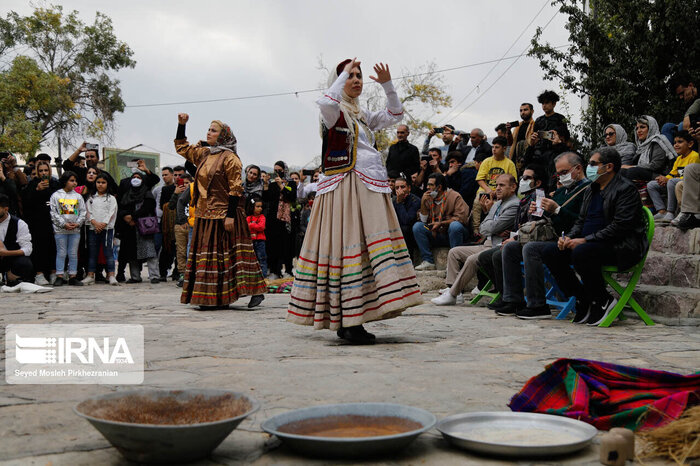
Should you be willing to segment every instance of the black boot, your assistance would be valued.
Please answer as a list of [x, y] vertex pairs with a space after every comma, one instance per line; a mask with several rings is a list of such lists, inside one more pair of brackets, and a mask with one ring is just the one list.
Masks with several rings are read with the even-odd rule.
[[248, 308], [253, 308], [261, 304], [261, 303], [264, 299], [265, 298], [263, 294], [260, 294], [252, 296], [248, 304]]
[[337, 335], [341, 338], [347, 341], [352, 344], [359, 345], [369, 345], [375, 343], [375, 336], [372, 334], [366, 331], [362, 325], [358, 325], [360, 326], [344, 327], [337, 331]]

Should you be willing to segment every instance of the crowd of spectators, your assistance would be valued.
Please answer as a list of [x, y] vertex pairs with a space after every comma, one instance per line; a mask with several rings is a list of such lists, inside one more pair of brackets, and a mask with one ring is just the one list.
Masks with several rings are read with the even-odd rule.
[[[418, 271], [435, 270], [434, 247], [449, 246], [446, 287], [432, 302], [437, 305], [455, 304], [472, 278], [480, 277], [478, 289], [489, 279], [503, 297], [490, 306], [499, 314], [530, 318], [552, 317], [544, 298], [543, 263], [549, 268], [564, 292], [577, 298], [576, 323], [599, 323], [616, 302], [606, 289], [600, 273], [600, 265], [613, 264], [623, 268], [642, 257], [647, 248], [642, 204], [653, 210], [655, 222], [686, 229], [700, 226], [700, 161], [698, 157], [700, 100], [693, 82], [681, 79], [673, 82], [672, 91], [690, 106], [680, 122], [660, 125], [650, 114], [637, 117], [633, 143], [624, 127], [611, 121], [603, 130], [604, 145], [586, 157], [574, 152], [566, 118], [555, 111], [559, 97], [554, 91], [544, 91], [537, 99], [543, 114], [537, 117], [532, 103], [521, 103], [518, 120], [497, 125], [491, 139], [480, 127], [463, 132], [448, 124], [430, 129], [421, 149], [409, 142], [409, 126], [399, 125], [385, 160], [395, 211]], [[22, 170], [11, 153], [2, 153], [0, 176], [0, 270], [11, 288], [17, 281], [78, 286], [100, 283], [140, 283], [142, 266], [146, 262], [149, 281], [154, 284], [171, 279], [182, 286], [194, 219], [193, 197], [195, 166], [164, 167], [159, 175], [152, 173], [142, 159], [131, 162], [132, 175], [117, 182], [100, 167], [98, 147], [84, 142], [62, 165], [60, 178], [52, 172], [51, 157], [43, 153], [29, 159]], [[291, 172], [286, 162], [279, 160], [268, 174], [255, 164], [246, 166], [243, 183], [248, 225], [263, 273], [268, 279], [292, 279], [294, 260], [300, 251], [318, 185], [320, 169]]]

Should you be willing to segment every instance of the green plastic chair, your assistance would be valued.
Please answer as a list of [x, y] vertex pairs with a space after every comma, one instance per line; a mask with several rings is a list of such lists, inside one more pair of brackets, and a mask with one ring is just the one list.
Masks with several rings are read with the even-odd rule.
[[[655, 325], [652, 320], [632, 296], [632, 294], [640, 278], [652, 241], [654, 235], [655, 225], [652, 213], [647, 207], [642, 207], [646, 216], [647, 230], [647, 236], [649, 247], [641, 260], [636, 265], [629, 269], [621, 271], [615, 266], [605, 266], [601, 269], [604, 280], [620, 295], [618, 302], [603, 322], [598, 325], [601, 327], [608, 327], [620, 314], [623, 309], [627, 306], [631, 307], [647, 325]], [[620, 285], [611, 275], [616, 273], [630, 273], [632, 274], [626, 286]]]
[[489, 279], [485, 286], [479, 292], [470, 302], [471, 306], [477, 304], [482, 298], [486, 296], [491, 298], [490, 303], [494, 303], [500, 296], [501, 298], [501, 293], [496, 291], [489, 291], [493, 285], [492, 281]]

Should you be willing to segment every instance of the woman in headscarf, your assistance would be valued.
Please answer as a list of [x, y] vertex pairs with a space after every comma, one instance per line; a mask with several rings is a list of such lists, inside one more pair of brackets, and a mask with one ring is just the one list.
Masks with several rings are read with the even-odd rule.
[[649, 181], [662, 174], [667, 174], [677, 155], [674, 148], [669, 142], [667, 138], [660, 133], [657, 121], [652, 117], [647, 114], [637, 118], [636, 125], [635, 140], [637, 148], [635, 156], [635, 165], [622, 165], [622, 169], [621, 174], [629, 179], [637, 181]]
[[211, 121], [205, 140], [191, 146], [186, 139], [185, 126], [190, 116], [182, 112], [178, 117], [178, 127], [175, 142], [176, 151], [197, 167], [191, 203], [196, 206], [195, 220], [190, 250], [185, 273], [181, 302], [199, 305], [200, 309], [226, 308], [241, 296], [250, 295], [249, 308], [259, 305], [264, 298], [265, 284], [254, 250], [244, 210], [245, 204], [243, 185], [241, 178], [242, 164], [236, 152], [236, 139], [229, 126], [218, 120]]
[[243, 183], [244, 195], [246, 200], [249, 200], [255, 196], [262, 197], [263, 193], [263, 183], [260, 175], [261, 169], [256, 165], [248, 165], [245, 170], [246, 179]]
[[373, 132], [401, 122], [404, 110], [391, 82], [389, 68], [383, 64], [375, 65], [372, 79], [382, 85], [387, 96], [387, 107], [382, 111], [370, 112], [360, 109], [358, 98], [363, 88], [362, 73], [359, 60], [342, 61], [331, 73], [328, 90], [317, 102], [321, 110], [322, 171], [305, 238], [297, 263], [287, 318], [290, 322], [335, 330], [338, 336], [354, 344], [373, 344], [376, 338], [362, 327], [364, 323], [398, 316], [408, 307], [418, 305], [423, 302], [411, 261], [390, 196], [391, 191], [386, 170], [376, 149]]
[[56, 248], [49, 205], [48, 203], [52, 194], [60, 188], [59, 181], [53, 178], [50, 163], [44, 160], [39, 160], [36, 164], [36, 177], [32, 178], [25, 190], [26, 196], [24, 202], [25, 219], [29, 227], [33, 245], [31, 257], [36, 274], [35, 283], [39, 285], [53, 284], [56, 279], [55, 267], [56, 263]]
[[604, 137], [605, 147], [612, 147], [616, 149], [620, 155], [622, 165], [632, 165], [636, 154], [636, 147], [634, 143], [627, 141], [628, 136], [623, 127], [617, 124], [610, 124], [604, 128]]
[[130, 278], [126, 283], [138, 283], [142, 281], [141, 277], [142, 261], [147, 262], [149, 280], [153, 284], [160, 283], [159, 275], [158, 258], [153, 234], [141, 235], [137, 227], [138, 219], [148, 217], [156, 217], [156, 203], [155, 198], [148, 186], [144, 181], [145, 173], [137, 169], [132, 169], [133, 173], [130, 182], [129, 188], [123, 196], [119, 204], [118, 217], [122, 218], [125, 224], [121, 237], [119, 260], [128, 262], [130, 271]]

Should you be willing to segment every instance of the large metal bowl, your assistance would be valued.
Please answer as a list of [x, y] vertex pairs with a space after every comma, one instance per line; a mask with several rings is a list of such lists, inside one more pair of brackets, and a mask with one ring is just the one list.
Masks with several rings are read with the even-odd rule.
[[[450, 444], [461, 448], [488, 455], [515, 457], [538, 457], [569, 454], [586, 447], [597, 434], [597, 430], [594, 426], [578, 420], [565, 417], [546, 414], [519, 412], [473, 412], [454, 415], [440, 420], [436, 428]], [[513, 434], [519, 434], [521, 438], [515, 441]], [[484, 439], [483, 432], [488, 432], [489, 436]]]
[[211, 422], [192, 424], [172, 425], [142, 424], [119, 422], [93, 417], [82, 412], [79, 408], [80, 404], [74, 406], [74, 412], [89, 421], [123, 456], [132, 461], [142, 463], [183, 463], [204, 458], [220, 444], [245, 418], [258, 410], [260, 406], [256, 400], [242, 393], [227, 390], [209, 389], [186, 389], [182, 390], [143, 390], [123, 391], [89, 398], [86, 402], [120, 398], [131, 395], [146, 396], [155, 400], [171, 396], [180, 401], [186, 401], [197, 395], [208, 397], [230, 395], [247, 400], [251, 407], [249, 411], [236, 417]]
[[[266, 420], [262, 424], [262, 429], [267, 432], [276, 436], [293, 449], [304, 455], [319, 457], [354, 458], [382, 455], [399, 450], [405, 447], [422, 433], [431, 429], [436, 424], [436, 417], [431, 413], [421, 409], [402, 405], [386, 403], [350, 403], [318, 406], [296, 410], [278, 415]], [[281, 432], [277, 430], [282, 426], [292, 422], [342, 415], [365, 416], [371, 417], [388, 416], [403, 418], [420, 424], [421, 428], [399, 434], [369, 437], [322, 437]]]

